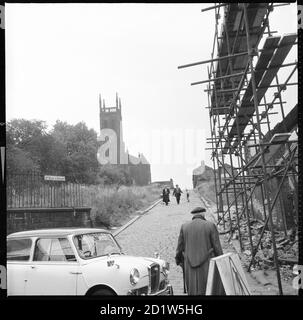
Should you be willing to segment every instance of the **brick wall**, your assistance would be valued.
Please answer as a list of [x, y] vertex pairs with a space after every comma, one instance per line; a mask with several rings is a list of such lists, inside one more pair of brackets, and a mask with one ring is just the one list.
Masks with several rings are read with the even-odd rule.
[[47, 228], [70, 227], [92, 227], [92, 221], [90, 215], [91, 208], [86, 207], [78, 208], [26, 208], [7, 209], [7, 234], [20, 231], [38, 229]]

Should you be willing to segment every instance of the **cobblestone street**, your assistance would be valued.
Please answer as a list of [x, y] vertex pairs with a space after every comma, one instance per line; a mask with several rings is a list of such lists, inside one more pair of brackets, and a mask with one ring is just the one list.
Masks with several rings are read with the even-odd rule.
[[[171, 197], [170, 205], [166, 206], [162, 203], [157, 205], [116, 236], [124, 252], [131, 255], [153, 257], [155, 252], [159, 253], [161, 258], [169, 262], [171, 268], [169, 278], [174, 290], [174, 295], [184, 295], [183, 290], [183, 282], [182, 269], [178, 266], [176, 266], [174, 257], [181, 224], [193, 218], [189, 211], [198, 206], [206, 207], [195, 192], [190, 191], [190, 202], [187, 202], [184, 193], [181, 198], [180, 205], [177, 205], [175, 198]], [[255, 295], [278, 295], [278, 289], [274, 271], [268, 271], [268, 278], [272, 284], [265, 286], [260, 284], [243, 268], [252, 294]], [[224, 253], [231, 252], [236, 252], [235, 248], [227, 241], [228, 235], [220, 235], [220, 240], [222, 247]], [[208, 204], [206, 206], [207, 210], [206, 215], [207, 220], [215, 222], [214, 213], [214, 209], [212, 205]], [[283, 281], [284, 293], [290, 295], [296, 294], [290, 284]]]
[[[191, 216], [190, 212], [194, 207], [203, 205], [197, 195], [193, 191], [190, 194], [190, 202], [187, 202], [185, 195], [183, 193], [179, 206], [176, 202], [175, 197], [171, 197], [171, 201], [167, 207], [161, 203], [159, 204], [119, 234], [117, 235], [117, 239], [121, 245], [125, 253], [138, 256], [154, 256], [154, 252], [159, 252], [161, 258], [169, 262], [171, 267], [171, 269], [169, 277], [174, 290], [174, 295], [183, 295], [183, 286], [182, 269], [176, 265], [174, 260], [178, 237], [181, 225], [186, 221], [190, 220], [192, 216]], [[212, 219], [209, 213], [207, 219]]]

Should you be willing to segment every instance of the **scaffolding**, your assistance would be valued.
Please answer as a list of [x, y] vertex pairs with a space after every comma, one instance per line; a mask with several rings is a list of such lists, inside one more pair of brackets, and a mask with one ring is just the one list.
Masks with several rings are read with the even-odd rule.
[[[276, 219], [277, 209], [282, 220], [282, 228], [287, 236], [286, 215], [281, 204], [283, 184], [290, 180], [294, 190], [294, 214], [298, 213], [297, 188], [298, 179], [297, 146], [297, 104], [286, 116], [282, 94], [289, 86], [297, 86], [297, 82], [291, 82], [297, 72], [297, 61], [285, 63], [286, 58], [293, 47], [297, 45], [297, 34], [280, 35], [270, 29], [269, 18], [275, 7], [290, 4], [260, 3], [215, 3], [215, 5], [201, 11], [215, 10], [215, 31], [211, 55], [211, 59], [181, 66], [178, 69], [199, 65], [207, 64], [208, 79], [191, 83], [191, 85], [207, 84], [206, 92], [208, 97], [208, 106], [211, 135], [206, 142], [210, 144], [211, 156], [214, 169], [216, 197], [217, 221], [230, 235], [230, 239], [236, 232], [241, 252], [243, 248], [243, 225], [248, 237], [251, 255], [248, 271], [255, 262], [255, 258], [266, 230], [270, 230], [274, 262], [280, 295], [283, 294], [278, 253], [276, 241]], [[257, 240], [252, 235], [252, 222], [256, 217], [256, 210], [254, 203], [257, 191], [260, 199], [262, 227]], [[282, 121], [271, 129], [271, 120], [273, 115], [282, 117]], [[279, 70], [287, 71], [286, 80], [280, 83], [279, 78]]]

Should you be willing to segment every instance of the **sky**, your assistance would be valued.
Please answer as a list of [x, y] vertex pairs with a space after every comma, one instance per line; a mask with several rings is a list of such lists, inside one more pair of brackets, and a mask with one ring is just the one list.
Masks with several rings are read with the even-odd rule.
[[[172, 179], [182, 187], [190, 188], [192, 184], [192, 170], [203, 161], [211, 167], [210, 151], [206, 150], [206, 138], [210, 137], [207, 104], [206, 85], [190, 86], [191, 82], [208, 79], [206, 65], [177, 70], [178, 66], [189, 63], [209, 59], [211, 54], [214, 31], [214, 11], [201, 12], [201, 8], [205, 8], [213, 4], [119, 4], [6, 4], [5, 28], [6, 32], [6, 117], [8, 121], [14, 118], [37, 119], [46, 121], [50, 129], [58, 119], [73, 124], [84, 121], [88, 127], [100, 132], [98, 97], [100, 93], [107, 106], [114, 106], [116, 92], [118, 92], [122, 105], [123, 136], [126, 147], [131, 154], [136, 155], [141, 151], [151, 164], [152, 181]], [[282, 33], [297, 32], [296, 6], [293, 4], [285, 7], [277, 7], [270, 17], [271, 28]], [[295, 57], [295, 51], [290, 58]]]

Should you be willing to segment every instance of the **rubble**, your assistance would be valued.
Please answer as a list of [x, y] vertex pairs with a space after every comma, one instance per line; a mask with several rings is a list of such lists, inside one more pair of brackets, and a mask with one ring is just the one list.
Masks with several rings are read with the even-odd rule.
[[[292, 267], [298, 263], [298, 238], [292, 229], [286, 233], [282, 231], [275, 231], [275, 237], [278, 256], [278, 260], [280, 263], [280, 270], [282, 279], [289, 282], [294, 276], [292, 273]], [[250, 221], [250, 229], [253, 248], [251, 248], [251, 245], [248, 232], [248, 227], [241, 220], [240, 228], [242, 247], [242, 251], [240, 251], [239, 234], [238, 230], [236, 230], [237, 225], [235, 217], [233, 217], [232, 222], [234, 230], [230, 238], [233, 245], [240, 255], [242, 261], [247, 268], [249, 266], [252, 258], [252, 253], [255, 249], [259, 241], [262, 232], [264, 228], [264, 224], [262, 221], [255, 219]], [[263, 278], [262, 280], [264, 270], [274, 269], [274, 255], [271, 232], [267, 229], [265, 229], [257, 251], [254, 257], [254, 261], [251, 267], [251, 271], [254, 272], [253, 277], [257, 277], [257, 281], [261, 283], [267, 283]]]
[[[275, 266], [273, 245], [272, 240], [272, 235], [268, 226], [264, 227], [265, 223], [258, 219], [251, 219], [249, 224], [251, 236], [251, 240], [250, 242], [247, 220], [243, 217], [239, 220], [240, 228], [240, 235], [238, 229], [238, 222], [234, 210], [231, 210], [231, 221], [225, 220], [225, 228], [223, 228], [223, 222], [221, 219], [219, 226], [219, 234], [228, 237], [228, 242], [232, 243], [233, 246], [240, 256], [243, 264], [247, 269], [251, 262], [252, 257], [260, 238], [261, 233], [263, 232], [262, 238], [259, 244], [258, 249], [254, 257], [254, 261], [251, 267], [251, 271], [254, 272], [254, 276], [258, 278], [257, 281], [263, 284], [267, 283], [267, 280], [264, 280], [264, 270], [274, 270]], [[295, 229], [291, 229], [286, 232], [275, 230], [275, 239], [280, 269], [281, 278], [286, 281], [291, 281], [293, 278], [292, 269], [294, 265], [298, 264], [298, 237], [296, 234]], [[240, 236], [241, 234], [242, 250], [240, 248]], [[251, 241], [253, 247], [251, 247]]]
[[263, 285], [263, 286], [270, 285], [271, 283], [266, 277], [267, 274], [262, 270], [257, 271], [251, 272], [252, 277], [259, 283]]

